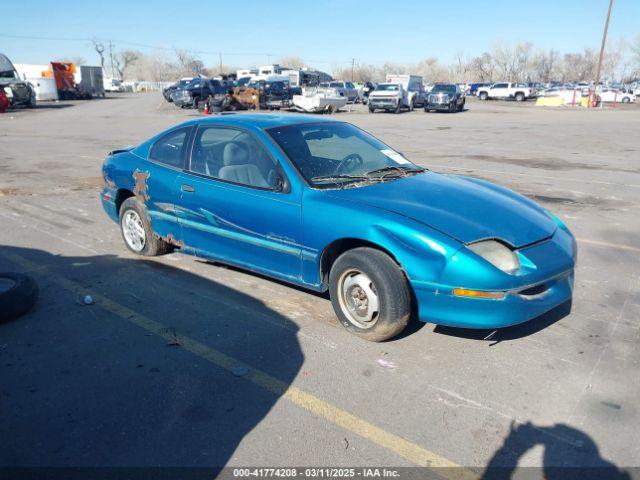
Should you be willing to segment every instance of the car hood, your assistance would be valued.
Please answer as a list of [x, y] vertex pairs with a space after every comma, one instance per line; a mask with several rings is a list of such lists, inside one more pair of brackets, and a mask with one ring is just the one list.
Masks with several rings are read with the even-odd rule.
[[328, 191], [329, 195], [339, 198], [344, 201], [358, 203], [386, 210], [415, 220], [448, 235], [465, 244], [484, 239], [498, 238], [517, 248], [551, 237], [557, 227], [555, 223], [539, 205], [523, 196], [504, 188], [482, 180], [453, 175], [443, 175], [428, 171], [427, 172], [396, 180], [363, 187]]

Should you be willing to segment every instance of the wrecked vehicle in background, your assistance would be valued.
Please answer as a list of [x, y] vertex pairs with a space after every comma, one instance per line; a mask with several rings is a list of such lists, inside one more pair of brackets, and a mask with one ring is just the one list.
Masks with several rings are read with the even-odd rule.
[[319, 87], [317, 88], [307, 88], [301, 95], [293, 95], [292, 100], [293, 107], [298, 111], [309, 113], [332, 113], [347, 105], [347, 98], [339, 94], [336, 89]]
[[371, 341], [382, 341], [398, 335], [412, 318], [440, 325], [480, 329], [495, 329], [529, 321], [571, 300], [577, 249], [576, 240], [562, 220], [530, 199], [488, 181], [453, 174], [441, 175], [416, 165], [396, 150], [355, 126], [335, 120], [318, 120], [317, 116], [244, 114], [200, 118], [172, 127], [137, 146], [112, 152], [103, 162], [104, 187], [100, 196], [105, 213], [119, 226], [125, 246], [137, 255], [154, 256], [176, 250], [238, 267], [319, 292], [328, 292], [338, 320], [349, 332]]
[[233, 93], [234, 97], [243, 105], [248, 109], [256, 109], [277, 110], [290, 107], [292, 95], [288, 82], [282, 81], [271, 81], [260, 80], [250, 82], [244, 87], [236, 87]]
[[36, 98], [36, 91], [30, 83], [22, 80], [11, 61], [4, 55], [0, 53], [0, 88], [8, 101], [10, 107], [21, 106], [25, 106], [29, 108], [35, 108], [37, 103]]

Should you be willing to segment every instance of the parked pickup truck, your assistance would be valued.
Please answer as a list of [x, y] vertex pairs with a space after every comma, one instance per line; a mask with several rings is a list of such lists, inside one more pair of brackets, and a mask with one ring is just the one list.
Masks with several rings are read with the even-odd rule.
[[370, 94], [368, 100], [369, 108], [369, 112], [373, 114], [376, 109], [382, 109], [399, 113], [404, 108], [412, 111], [415, 107], [424, 105], [424, 89], [422, 77], [411, 75], [387, 75], [387, 81], [378, 85]]
[[232, 87], [225, 82], [216, 79], [196, 78], [184, 88], [176, 90], [171, 96], [175, 105], [179, 107], [189, 107], [200, 108], [199, 103], [206, 101], [209, 96], [213, 97], [226, 95], [232, 93]]
[[524, 83], [511, 83], [503, 82], [501, 83], [494, 83], [493, 85], [485, 87], [481, 87], [477, 89], [477, 95], [480, 100], [499, 99], [514, 99], [519, 102], [524, 101], [535, 96], [535, 90], [531, 88]]

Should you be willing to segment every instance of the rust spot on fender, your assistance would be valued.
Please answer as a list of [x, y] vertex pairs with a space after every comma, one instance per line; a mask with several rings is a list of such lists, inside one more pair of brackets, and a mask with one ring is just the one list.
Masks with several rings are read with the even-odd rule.
[[150, 199], [148, 192], [148, 185], [147, 181], [151, 174], [148, 171], [144, 172], [139, 170], [135, 170], [132, 175], [135, 181], [133, 188], [133, 193], [142, 197], [146, 201]]
[[177, 247], [181, 248], [185, 246], [183, 242], [175, 238], [173, 234], [169, 233], [168, 235], [164, 237], [160, 237], [162, 240], [168, 243]]

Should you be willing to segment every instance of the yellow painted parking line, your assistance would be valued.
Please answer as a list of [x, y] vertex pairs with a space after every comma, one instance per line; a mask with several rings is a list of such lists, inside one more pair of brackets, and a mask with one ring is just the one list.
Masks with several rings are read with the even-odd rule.
[[617, 249], [631, 251], [640, 253], [640, 247], [636, 247], [627, 245], [608, 242], [602, 241], [583, 238], [577, 238], [578, 243], [584, 243], [599, 246]]
[[[457, 464], [438, 454], [428, 450], [397, 435], [390, 433], [379, 427], [296, 387], [290, 385], [266, 373], [202, 343], [184, 336], [179, 336], [179, 341], [183, 348], [205, 360], [229, 372], [240, 367], [246, 368], [249, 373], [243, 378], [334, 424], [401, 456], [416, 465], [441, 469], [435, 472], [441, 477], [453, 480], [468, 480], [480, 478], [476, 473]], [[88, 290], [78, 283], [56, 274], [44, 267], [16, 254], [3, 252], [0, 255], [28, 270], [47, 270], [47, 274], [57, 285], [75, 294], [90, 294], [99, 307], [119, 317], [169, 341], [175, 341], [175, 333], [164, 325], [108, 298], [101, 294]]]

